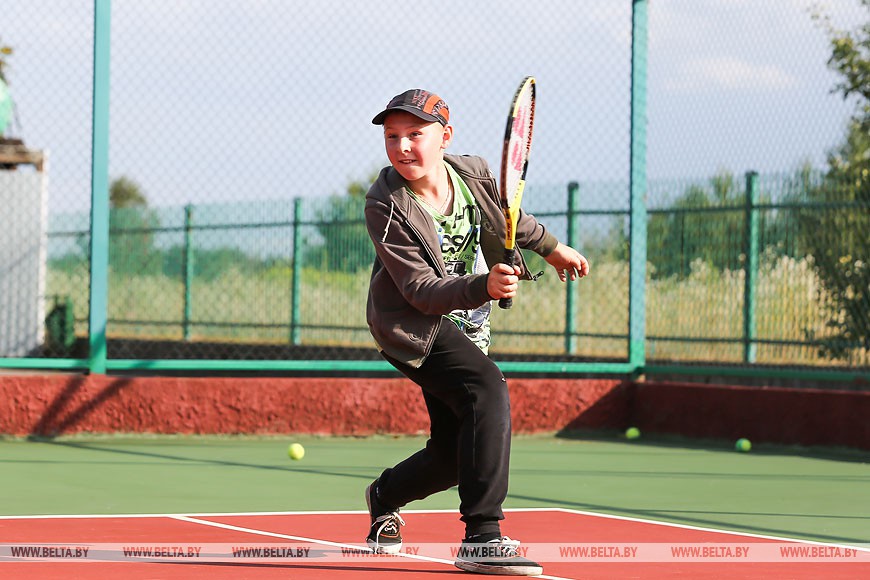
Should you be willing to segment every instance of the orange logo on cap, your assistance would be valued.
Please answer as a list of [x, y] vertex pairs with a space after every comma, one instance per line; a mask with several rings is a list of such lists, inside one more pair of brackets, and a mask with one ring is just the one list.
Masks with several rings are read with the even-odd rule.
[[437, 95], [423, 91], [420, 97], [424, 97], [427, 99], [422, 103], [421, 110], [425, 113], [443, 117], [446, 123], [449, 119], [449, 110], [445, 102]]

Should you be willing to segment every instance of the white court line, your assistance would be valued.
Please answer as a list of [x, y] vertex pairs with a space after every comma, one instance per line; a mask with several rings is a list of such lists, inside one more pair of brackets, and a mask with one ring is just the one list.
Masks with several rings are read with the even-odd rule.
[[[124, 518], [163, 518], [177, 516], [204, 517], [210, 517], [263, 516], [310, 515], [349, 515], [368, 514], [366, 510], [330, 510], [316, 511], [267, 511], [245, 512], [203, 512], [199, 513], [183, 512], [156, 514], [50, 514], [24, 515], [0, 515], [0, 520], [11, 519], [39, 519]], [[403, 509], [402, 513], [460, 513], [455, 509], [433, 509], [407, 510]], [[529, 511], [559, 511], [559, 508], [515, 508], [503, 510], [516, 512]]]
[[[170, 518], [191, 523], [264, 536], [341, 548], [348, 548], [356, 550], [367, 550], [367, 547], [355, 544], [347, 544], [318, 539], [272, 532], [210, 521], [182, 515], [170, 516]], [[410, 559], [453, 566], [453, 561], [414, 554], [398, 552], [392, 557], [402, 557]], [[575, 580], [568, 578], [544, 575], [534, 577], [549, 580]], [[359, 514], [368, 512], [355, 512]]]
[[[111, 518], [164, 518], [176, 516], [205, 517], [269, 516], [308, 515], [351, 515], [368, 514], [366, 510], [328, 510], [318, 511], [267, 511], [245, 512], [205, 512], [199, 513], [183, 512], [156, 514], [49, 514], [23, 515], [0, 515], [0, 520], [25, 519], [88, 519]], [[454, 513], [459, 517], [458, 509], [413, 509], [407, 510], [403, 509], [401, 513], [422, 514]], [[560, 508], [511, 508], [502, 510], [508, 512], [532, 512], [565, 511]]]
[[[782, 536], [767, 535], [703, 527], [686, 524], [610, 514], [555, 507], [546, 508], [516, 508], [504, 509], [505, 513], [516, 512], [559, 512], [594, 517], [641, 523], [737, 536], [813, 545], [847, 548], [863, 551], [870, 551], [870, 548], [845, 544], [830, 543]], [[345, 515], [368, 514], [363, 510], [335, 510], [331, 511], [283, 511], [261, 512], [214, 512], [163, 514], [89, 514], [25, 515], [0, 515], [0, 520], [31, 519], [101, 519], [118, 518], [122, 519], [133, 518], [173, 518], [177, 516], [192, 517], [290, 516], [295, 515]], [[456, 509], [403, 510], [403, 513], [458, 513]]]
[[847, 548], [870, 553], [870, 548], [843, 544], [838, 544], [769, 535], [718, 529], [664, 521], [650, 520], [628, 516], [623, 516], [590, 512], [565, 508], [549, 508], [553, 511], [596, 517], [656, 525], [690, 530], [716, 533], [737, 536], [780, 541], [792, 543], [798, 543], [831, 547]]
[[335, 515], [364, 514], [368, 512], [361, 510], [348, 510], [344, 511], [279, 511], [265, 512], [261, 511], [255, 512], [212, 512], [194, 513], [186, 512], [155, 514], [55, 514], [21, 515], [0, 515], [0, 520], [25, 519], [79, 519], [134, 518], [170, 518], [176, 516], [205, 517], [212, 517], [263, 516], [306, 515]]

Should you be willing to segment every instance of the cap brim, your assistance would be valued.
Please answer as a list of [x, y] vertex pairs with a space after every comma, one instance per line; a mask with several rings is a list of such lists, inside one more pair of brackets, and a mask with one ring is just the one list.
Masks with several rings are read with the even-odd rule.
[[423, 120], [430, 122], [434, 122], [443, 123], [438, 117], [424, 112], [415, 107], [403, 105], [399, 105], [386, 109], [377, 115], [372, 120], [372, 124], [378, 125], [382, 125], [387, 115], [392, 112], [399, 111], [404, 111], [410, 113]]

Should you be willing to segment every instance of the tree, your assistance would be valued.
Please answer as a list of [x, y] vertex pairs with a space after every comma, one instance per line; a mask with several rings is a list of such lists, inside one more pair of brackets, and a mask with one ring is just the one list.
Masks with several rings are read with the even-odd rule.
[[159, 227], [159, 220], [155, 212], [149, 209], [147, 199], [136, 182], [123, 176], [112, 181], [110, 185], [110, 231], [109, 264], [115, 272], [131, 274], [155, 274], [162, 268], [162, 260], [154, 247], [154, 230]]
[[364, 221], [365, 194], [378, 175], [374, 172], [367, 179], [352, 181], [347, 187], [346, 196], [334, 195], [330, 198], [326, 207], [316, 212], [318, 232], [324, 241], [322, 245], [307, 249], [305, 258], [308, 263], [316, 264], [331, 271], [354, 272], [371, 267], [374, 254]]
[[[699, 260], [718, 270], [742, 268], [741, 254], [744, 225], [744, 213], [726, 208], [742, 208], [744, 200], [732, 172], [721, 171], [710, 179], [708, 188], [692, 184], [675, 201], [669, 211], [652, 213], [648, 224], [648, 248], [649, 260], [653, 266], [653, 276], [659, 278], [675, 275], [683, 277], [690, 275], [692, 264]], [[719, 208], [727, 209], [719, 212]]]
[[855, 111], [849, 121], [844, 142], [828, 155], [827, 171], [821, 185], [808, 189], [807, 197], [820, 208], [802, 212], [800, 223], [802, 242], [813, 257], [815, 270], [823, 287], [822, 303], [829, 315], [829, 335], [822, 337], [821, 354], [838, 359], [848, 358], [853, 349], [870, 349], [870, 231], [870, 0], [863, 0], [862, 4], [868, 11], [866, 23], [854, 31], [837, 31], [826, 17], [815, 15], [828, 33], [832, 52], [827, 66], [840, 75], [840, 80], [833, 89], [847, 99], [856, 99]]
[[113, 209], [119, 209], [135, 207], [143, 208], [148, 206], [147, 199], [141, 191], [140, 186], [132, 180], [124, 176], [122, 176], [112, 181], [110, 185], [110, 207]]

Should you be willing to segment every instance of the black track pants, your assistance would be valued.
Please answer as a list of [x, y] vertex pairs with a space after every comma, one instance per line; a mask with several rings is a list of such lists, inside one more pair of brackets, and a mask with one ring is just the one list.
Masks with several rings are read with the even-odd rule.
[[413, 368], [384, 355], [386, 359], [402, 373], [421, 387], [431, 421], [430, 438], [424, 448], [380, 475], [377, 495], [381, 503], [396, 508], [458, 484], [461, 519], [466, 525], [466, 536], [500, 531], [499, 521], [504, 517], [501, 507], [506, 497], [508, 486], [511, 426], [509, 396], [506, 382], [499, 368], [451, 322], [444, 318], [430, 354], [420, 368]]

